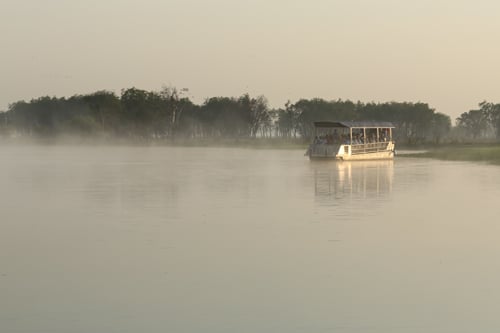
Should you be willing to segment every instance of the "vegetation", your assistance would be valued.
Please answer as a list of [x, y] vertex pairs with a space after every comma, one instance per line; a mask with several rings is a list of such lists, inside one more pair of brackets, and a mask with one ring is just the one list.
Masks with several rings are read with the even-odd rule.
[[251, 97], [247, 94], [237, 97], [214, 97], [206, 99], [202, 105], [196, 105], [187, 97], [183, 96], [186, 91], [173, 88], [165, 88], [158, 92], [131, 88], [122, 90], [120, 96], [108, 91], [100, 91], [86, 95], [76, 95], [69, 98], [41, 97], [28, 102], [20, 101], [11, 104], [6, 112], [0, 112], [0, 135], [43, 138], [70, 134], [85, 137], [114, 138], [130, 138], [136, 140], [169, 140], [208, 139], [279, 138], [285, 141], [309, 141], [313, 133], [313, 122], [319, 120], [380, 120], [393, 122], [396, 127], [395, 138], [401, 144], [417, 144], [449, 142], [474, 142], [500, 140], [500, 104], [481, 102], [478, 109], [463, 113], [456, 121], [457, 126], [453, 128], [449, 116], [437, 112], [424, 103], [393, 102], [379, 103], [365, 103], [346, 100], [302, 99], [295, 103], [287, 102], [283, 108], [270, 109], [265, 96]]
[[422, 157], [435, 158], [443, 160], [462, 161], [470, 161], [485, 162], [500, 165], [500, 145], [496, 144], [485, 145], [475, 144], [473, 145], [455, 145], [451, 146], [449, 145], [429, 150], [423, 153], [404, 155], [410, 157]]
[[[165, 88], [160, 91], [148, 91], [135, 88], [121, 90], [120, 96], [108, 91], [100, 91], [86, 95], [76, 95], [69, 98], [41, 97], [28, 102], [20, 101], [11, 104], [6, 112], [0, 112], [0, 135], [12, 137], [35, 138], [55, 138], [67, 135], [108, 140], [122, 138], [136, 142], [162, 141], [171, 142], [207, 142], [221, 140], [268, 139], [272, 142], [309, 142], [313, 133], [313, 122], [319, 120], [380, 120], [393, 122], [396, 127], [394, 135], [398, 142], [407, 144], [438, 143], [447, 138], [451, 128], [451, 121], [448, 116], [437, 112], [424, 103], [393, 102], [381, 103], [365, 103], [346, 100], [302, 99], [294, 103], [289, 102], [282, 108], [272, 110], [264, 96], [252, 97], [247, 94], [237, 97], [214, 97], [206, 99], [202, 105], [196, 105], [183, 94], [187, 91], [173, 88]], [[493, 121], [495, 112], [490, 111], [488, 121]], [[468, 131], [471, 126], [464, 120], [463, 125]]]
[[214, 97], [206, 99], [202, 105], [196, 105], [185, 95], [186, 89], [165, 88], [159, 91], [148, 91], [135, 88], [123, 89], [119, 96], [109, 91], [99, 91], [86, 95], [76, 95], [69, 98], [44, 97], [12, 103], [5, 112], [0, 112], [0, 138], [31, 139], [50, 141], [63, 137], [91, 142], [111, 142], [142, 143], [156, 142], [169, 144], [233, 146], [259, 148], [303, 148], [305, 143], [312, 139], [314, 121], [365, 120], [391, 121], [396, 126], [394, 136], [399, 148], [425, 148], [425, 153], [407, 155], [415, 157], [427, 157], [451, 160], [483, 161], [500, 164], [500, 126], [500, 105], [484, 101], [476, 109], [463, 113], [456, 120], [456, 126], [452, 127], [450, 117], [434, 110], [424, 103], [395, 102], [377, 103], [354, 102], [347, 100], [301, 99], [295, 103], [287, 102], [283, 108], [271, 109], [264, 96], [252, 97], [247, 94], [237, 97]]
[[392, 121], [396, 127], [394, 135], [399, 147], [424, 147], [428, 152], [411, 156], [458, 160], [485, 161], [500, 164], [500, 145], [491, 143], [500, 141], [500, 104], [482, 102], [477, 109], [466, 112], [456, 119], [456, 126], [452, 127], [450, 117], [434, 110], [424, 103], [393, 102], [381, 103], [365, 103], [346, 100], [302, 99], [294, 103], [287, 102], [283, 108], [271, 109], [264, 96], [252, 97], [247, 94], [237, 97], [214, 97], [206, 99], [202, 105], [196, 105], [184, 94], [188, 91], [171, 88], [165, 88], [160, 91], [149, 91], [132, 88], [122, 90], [120, 95], [107, 91], [99, 91], [86, 95], [76, 95], [69, 98], [44, 97], [12, 103], [6, 112], [0, 112], [0, 137], [21, 139], [56, 140], [62, 137], [81, 138], [93, 142], [111, 142], [144, 143], [155, 142], [171, 144], [233, 146], [259, 148], [303, 148], [304, 143], [311, 141], [314, 121], [363, 120]]
[[494, 104], [485, 101], [479, 104], [479, 109], [463, 113], [461, 115], [457, 120], [457, 128], [463, 132], [466, 136], [474, 140], [481, 139], [488, 139], [493, 137], [497, 140], [500, 140], [500, 104]]

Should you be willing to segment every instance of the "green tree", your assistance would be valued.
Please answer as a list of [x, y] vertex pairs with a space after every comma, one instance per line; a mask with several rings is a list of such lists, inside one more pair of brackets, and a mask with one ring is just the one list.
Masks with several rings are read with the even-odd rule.
[[115, 93], [103, 90], [83, 96], [83, 100], [86, 104], [91, 112], [91, 115], [100, 126], [101, 130], [105, 132], [111, 132], [116, 133], [119, 129], [121, 121], [120, 117], [121, 113], [121, 104], [120, 100]]
[[8, 113], [6, 112], [0, 111], [0, 136], [6, 136], [9, 132], [9, 120]]
[[124, 120], [126, 124], [126, 131], [128, 135], [136, 136], [146, 138], [151, 135], [152, 131], [154, 116], [154, 111], [149, 102], [155, 98], [147, 91], [134, 88], [130, 88], [122, 91], [121, 98], [121, 103], [123, 108]]
[[227, 97], [213, 97], [206, 100], [200, 110], [202, 122], [204, 123], [205, 133], [210, 136], [221, 137], [234, 137], [249, 136], [249, 120], [250, 116], [249, 112], [250, 108], [250, 101], [245, 99], [239, 100]]
[[487, 120], [493, 131], [497, 140], [500, 139], [500, 104], [495, 104], [484, 101], [483, 102], [479, 104], [480, 108], [479, 110], [486, 115]]
[[25, 135], [45, 137], [54, 136], [60, 133], [65, 124], [67, 124], [71, 118], [71, 113], [67, 111], [67, 102], [64, 98], [60, 99], [46, 96], [31, 100], [29, 103], [22, 101], [11, 104], [8, 111], [11, 116], [13, 124], [19, 132]]
[[432, 138], [435, 143], [440, 143], [442, 139], [448, 135], [451, 129], [451, 120], [449, 116], [441, 113], [435, 113], [432, 120], [431, 125], [431, 134]]
[[301, 99], [293, 106], [299, 114], [296, 126], [299, 134], [304, 138], [310, 139], [313, 135], [314, 131], [313, 123], [316, 121], [328, 121], [351, 120], [356, 120], [358, 114], [356, 111], [356, 107], [354, 103], [350, 101], [344, 101], [340, 100], [334, 101], [328, 101], [317, 98], [310, 100]]
[[483, 110], [479, 109], [480, 110], [471, 110], [467, 112], [462, 113], [460, 117], [457, 118], [457, 126], [464, 128], [467, 134], [471, 136], [473, 139], [477, 139], [479, 137], [485, 133], [483, 132], [487, 129], [488, 123], [488, 117], [487, 113]]
[[289, 100], [285, 105], [285, 109], [279, 109], [276, 111], [277, 115], [276, 125], [278, 137], [279, 136], [286, 138], [296, 138], [297, 134], [298, 120], [300, 113]]

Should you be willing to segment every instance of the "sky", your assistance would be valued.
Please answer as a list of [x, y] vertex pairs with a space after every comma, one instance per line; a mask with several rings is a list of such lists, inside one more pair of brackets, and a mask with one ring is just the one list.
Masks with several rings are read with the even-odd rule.
[[365, 102], [407, 101], [427, 103], [438, 112], [448, 114], [453, 120], [461, 114], [475, 108], [484, 100], [500, 104], [500, 87], [497, 80], [500, 76], [500, 1], [486, 0], [169, 0], [0, 0], [0, 110], [7, 110], [9, 103], [45, 96], [67, 97], [105, 89], [120, 94], [121, 89], [134, 87], [147, 90], [161, 90], [164, 86], [190, 89], [185, 94], [198, 104], [213, 96], [265, 95], [271, 107], [283, 107], [288, 100], [294, 102], [302, 98], [346, 99]]

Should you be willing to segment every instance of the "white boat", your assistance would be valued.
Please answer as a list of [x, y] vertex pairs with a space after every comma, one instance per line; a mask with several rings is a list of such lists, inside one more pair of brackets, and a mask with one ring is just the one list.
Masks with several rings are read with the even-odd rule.
[[306, 152], [310, 159], [330, 159], [353, 160], [388, 159], [392, 159], [395, 154], [395, 143], [392, 136], [394, 127], [392, 123], [388, 122], [360, 121], [348, 121], [336, 122], [323, 121], [314, 123], [315, 132], [313, 141]]

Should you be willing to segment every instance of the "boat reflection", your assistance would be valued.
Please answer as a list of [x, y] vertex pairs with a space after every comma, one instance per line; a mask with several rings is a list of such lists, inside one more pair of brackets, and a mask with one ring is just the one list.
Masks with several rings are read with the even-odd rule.
[[311, 168], [313, 168], [315, 189], [315, 195], [319, 197], [347, 198], [352, 197], [362, 198], [377, 197], [388, 194], [392, 191], [392, 186], [394, 174], [394, 160], [375, 160], [373, 161], [347, 161], [323, 162], [311, 163]]

